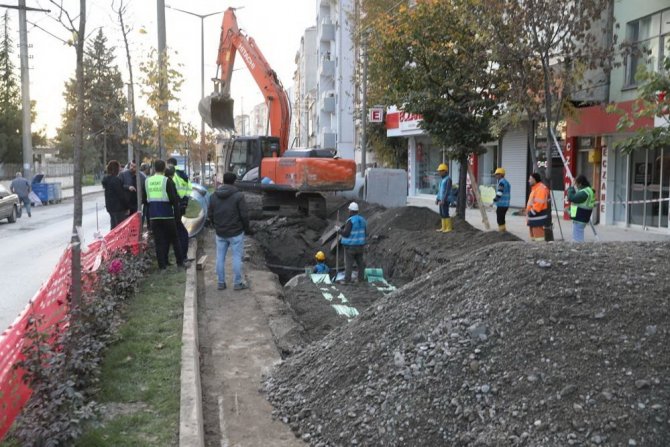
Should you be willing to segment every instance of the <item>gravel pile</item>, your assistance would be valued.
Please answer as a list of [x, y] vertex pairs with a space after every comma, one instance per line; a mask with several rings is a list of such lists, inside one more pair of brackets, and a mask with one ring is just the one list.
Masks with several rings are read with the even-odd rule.
[[425, 273], [396, 292], [376, 300], [368, 310], [280, 364], [264, 385], [277, 417], [290, 425], [296, 435], [315, 446], [364, 445], [405, 446], [487, 446], [508, 445], [547, 446], [585, 445], [630, 446], [667, 446], [670, 439], [670, 349], [668, 345], [670, 284], [670, 243], [536, 244], [504, 242], [473, 250], [461, 257], [451, 256], [446, 265]]

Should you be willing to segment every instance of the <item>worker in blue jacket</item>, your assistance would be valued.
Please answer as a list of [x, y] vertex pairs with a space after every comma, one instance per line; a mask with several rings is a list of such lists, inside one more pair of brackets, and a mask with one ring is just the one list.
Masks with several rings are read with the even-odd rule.
[[318, 274], [328, 274], [330, 270], [327, 264], [325, 263], [326, 257], [323, 251], [318, 251], [315, 256], [316, 264], [313, 268], [313, 273]]
[[350, 216], [343, 227], [338, 229], [341, 236], [341, 242], [344, 248], [345, 254], [345, 274], [344, 283], [351, 283], [353, 264], [355, 260], [358, 267], [358, 281], [363, 282], [365, 273], [365, 246], [367, 242], [367, 221], [359, 213], [359, 205], [355, 202], [351, 202], [348, 208]]
[[505, 177], [505, 168], [500, 167], [495, 170], [494, 174], [497, 180], [497, 184], [496, 195], [493, 200], [496, 206], [496, 215], [499, 232], [506, 232], [506, 214], [510, 206], [511, 192], [511, 186], [509, 182]]
[[453, 227], [451, 219], [449, 215], [449, 199], [451, 195], [452, 183], [451, 177], [448, 174], [448, 167], [445, 163], [441, 163], [437, 169], [438, 173], [441, 177], [439, 188], [436, 198], [436, 203], [438, 206], [441, 219], [441, 227], [435, 231], [446, 233], [452, 231]]

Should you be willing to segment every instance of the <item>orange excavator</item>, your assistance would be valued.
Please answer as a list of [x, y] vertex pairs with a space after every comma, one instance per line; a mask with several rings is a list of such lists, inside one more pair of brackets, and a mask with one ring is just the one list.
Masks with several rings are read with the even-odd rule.
[[223, 18], [217, 61], [217, 76], [214, 80], [214, 93], [202, 99], [199, 104], [199, 112], [206, 123], [212, 128], [235, 135], [231, 82], [236, 53], [242, 58], [264, 96], [268, 111], [268, 136], [234, 136], [226, 141], [223, 153], [225, 169], [238, 175], [237, 185], [243, 190], [262, 193], [262, 206], [264, 211], [275, 211], [283, 207], [296, 207], [307, 214], [325, 215], [325, 198], [322, 193], [327, 192], [353, 190], [355, 183], [356, 168], [354, 160], [337, 158], [335, 149], [325, 148], [289, 149], [288, 145], [291, 114], [288, 96], [275, 72], [270, 66], [253, 39], [239, 29], [234, 8], [227, 8]]

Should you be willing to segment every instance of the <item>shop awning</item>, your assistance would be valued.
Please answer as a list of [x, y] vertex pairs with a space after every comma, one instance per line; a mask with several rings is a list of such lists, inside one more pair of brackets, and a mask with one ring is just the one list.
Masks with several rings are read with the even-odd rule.
[[[597, 105], [588, 107], [577, 109], [574, 117], [568, 119], [567, 130], [567, 137], [590, 136], [596, 135], [613, 134], [617, 133], [617, 124], [621, 116], [615, 113], [608, 113], [606, 109], [607, 105]], [[634, 119], [634, 125], [631, 130], [635, 130], [646, 127], [654, 127], [654, 122], [652, 118], [642, 118]], [[634, 100], [622, 102], [617, 103], [617, 107], [631, 115]]]

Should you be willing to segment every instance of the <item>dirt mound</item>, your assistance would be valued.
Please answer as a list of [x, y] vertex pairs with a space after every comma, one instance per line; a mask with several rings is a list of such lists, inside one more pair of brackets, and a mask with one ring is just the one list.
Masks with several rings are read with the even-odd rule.
[[549, 244], [503, 243], [476, 250], [450, 262], [376, 302], [367, 311], [283, 363], [265, 383], [277, 415], [311, 445], [411, 445], [490, 446], [497, 445], [557, 446], [574, 445], [625, 445], [666, 446], [670, 437], [670, 348], [668, 344], [670, 285], [670, 243]]
[[394, 208], [382, 211], [375, 214], [368, 218], [368, 229], [371, 234], [382, 233], [391, 229], [396, 229], [412, 231], [433, 230], [440, 227], [440, 218], [438, 214], [428, 208], [422, 207], [409, 207]]

